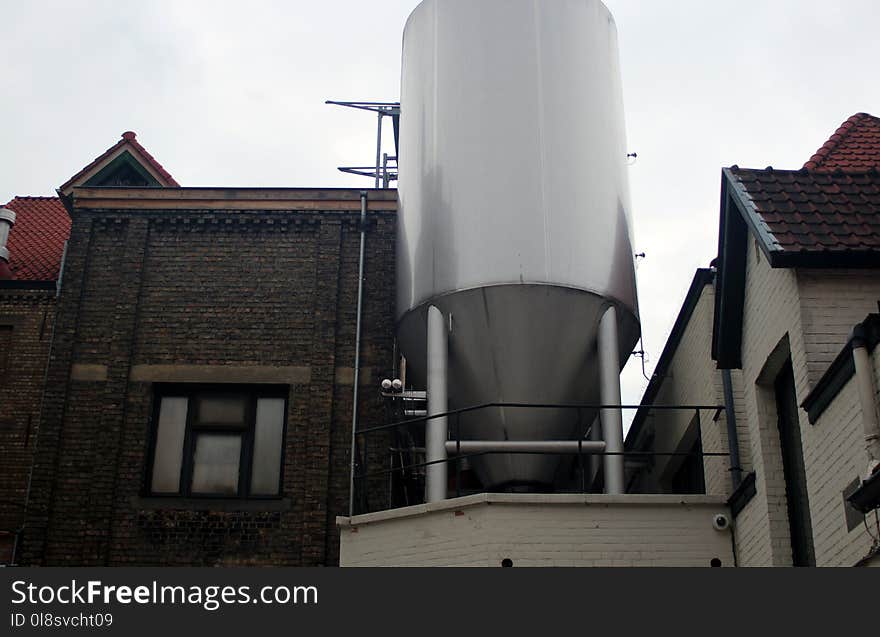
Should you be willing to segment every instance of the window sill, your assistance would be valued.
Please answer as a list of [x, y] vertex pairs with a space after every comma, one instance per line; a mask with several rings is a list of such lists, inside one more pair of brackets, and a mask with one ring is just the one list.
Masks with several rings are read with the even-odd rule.
[[132, 497], [132, 504], [135, 508], [143, 510], [189, 510], [235, 512], [243, 511], [248, 512], [264, 512], [287, 511], [292, 509], [292, 500], [288, 498], [272, 499], [207, 498], [159, 497], [142, 496]]

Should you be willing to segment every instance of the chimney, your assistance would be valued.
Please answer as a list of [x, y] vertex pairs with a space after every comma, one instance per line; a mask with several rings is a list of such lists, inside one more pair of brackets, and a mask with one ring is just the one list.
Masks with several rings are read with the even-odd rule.
[[7, 247], [7, 242], [9, 233], [15, 222], [16, 214], [12, 211], [6, 208], [0, 208], [0, 279], [11, 279], [12, 275], [9, 266], [9, 253]]

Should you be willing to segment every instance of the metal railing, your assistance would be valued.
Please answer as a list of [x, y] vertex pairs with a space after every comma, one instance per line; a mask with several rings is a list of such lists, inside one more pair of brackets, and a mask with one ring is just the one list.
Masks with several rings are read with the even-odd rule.
[[[369, 480], [382, 478], [382, 484], [393, 485], [393, 476], [421, 470], [430, 466], [445, 463], [455, 463], [455, 485], [456, 497], [462, 496], [462, 465], [464, 461], [484, 456], [497, 454], [510, 455], [576, 455], [580, 480], [580, 493], [588, 493], [584, 456], [619, 456], [641, 458], [666, 457], [727, 457], [729, 452], [705, 452], [702, 448], [702, 438], [698, 438], [700, 451], [634, 451], [610, 452], [606, 450], [595, 450], [595, 441], [587, 438], [592, 425], [585, 430], [583, 436], [571, 439], [571, 451], [509, 449], [461, 453], [462, 443], [470, 442], [461, 438], [461, 415], [494, 408], [543, 410], [548, 409], [572, 410], [597, 414], [604, 410], [641, 410], [646, 413], [676, 411], [693, 411], [698, 433], [702, 427], [702, 412], [712, 412], [712, 420], [717, 421], [726, 408], [722, 405], [636, 405], [568, 404], [503, 402], [489, 402], [430, 415], [407, 418], [381, 425], [359, 429], [355, 433], [359, 443], [356, 447], [363, 453], [356, 453], [351, 460], [353, 465], [351, 469], [356, 496], [351, 499], [349, 515], [365, 512], [368, 508]], [[413, 427], [438, 418], [448, 418], [455, 423], [449, 427], [449, 441], [455, 443], [455, 454], [439, 460], [391, 464], [390, 468], [370, 470], [366, 438], [383, 433], [408, 432]], [[423, 447], [402, 445], [398, 443], [386, 445], [389, 452], [403, 456], [405, 451], [414, 452]], [[386, 508], [396, 508], [389, 496]], [[361, 511], [355, 511], [355, 501], [361, 504]], [[389, 485], [389, 494], [393, 487]]]

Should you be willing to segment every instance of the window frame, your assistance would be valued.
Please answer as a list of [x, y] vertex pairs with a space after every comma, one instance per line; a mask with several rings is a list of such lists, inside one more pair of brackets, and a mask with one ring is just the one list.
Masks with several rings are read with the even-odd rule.
[[[284, 485], [290, 387], [286, 385], [202, 383], [157, 383], [153, 385], [149, 424], [149, 433], [142, 496], [152, 498], [215, 500], [281, 500], [284, 496]], [[192, 490], [197, 434], [221, 434], [240, 433], [241, 439], [237, 493], [200, 493]], [[283, 399], [284, 403], [279, 460], [278, 491], [273, 494], [250, 494], [252, 478], [256, 417], [258, 400], [267, 398]], [[166, 397], [181, 397], [187, 399], [187, 408], [178, 493], [152, 492], [152, 486], [159, 427], [159, 417], [162, 401]], [[245, 412], [246, 421], [243, 426], [213, 423], [198, 423], [197, 412], [200, 399], [207, 396], [220, 397], [236, 394], [243, 395], [246, 401]]]

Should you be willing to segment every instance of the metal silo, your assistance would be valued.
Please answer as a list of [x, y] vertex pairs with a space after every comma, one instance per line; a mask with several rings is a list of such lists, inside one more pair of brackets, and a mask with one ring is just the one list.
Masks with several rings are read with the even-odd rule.
[[[619, 374], [638, 338], [639, 329], [626, 166], [625, 136], [615, 23], [599, 0], [424, 0], [408, 18], [403, 39], [397, 285], [398, 334], [410, 378], [428, 385], [429, 411], [436, 412], [487, 402], [570, 403], [619, 403]], [[495, 409], [461, 417], [463, 439], [536, 441], [569, 438], [591, 425], [597, 414], [557, 410]], [[560, 461], [554, 456], [491, 455], [474, 464], [486, 488], [551, 484]], [[603, 413], [604, 438], [612, 451], [621, 436], [618, 413]], [[429, 459], [438, 457], [445, 433], [434, 422], [428, 432]], [[621, 491], [616, 476], [623, 458], [608, 456], [613, 470], [610, 491]], [[447, 487], [440, 477], [431, 500]]]

